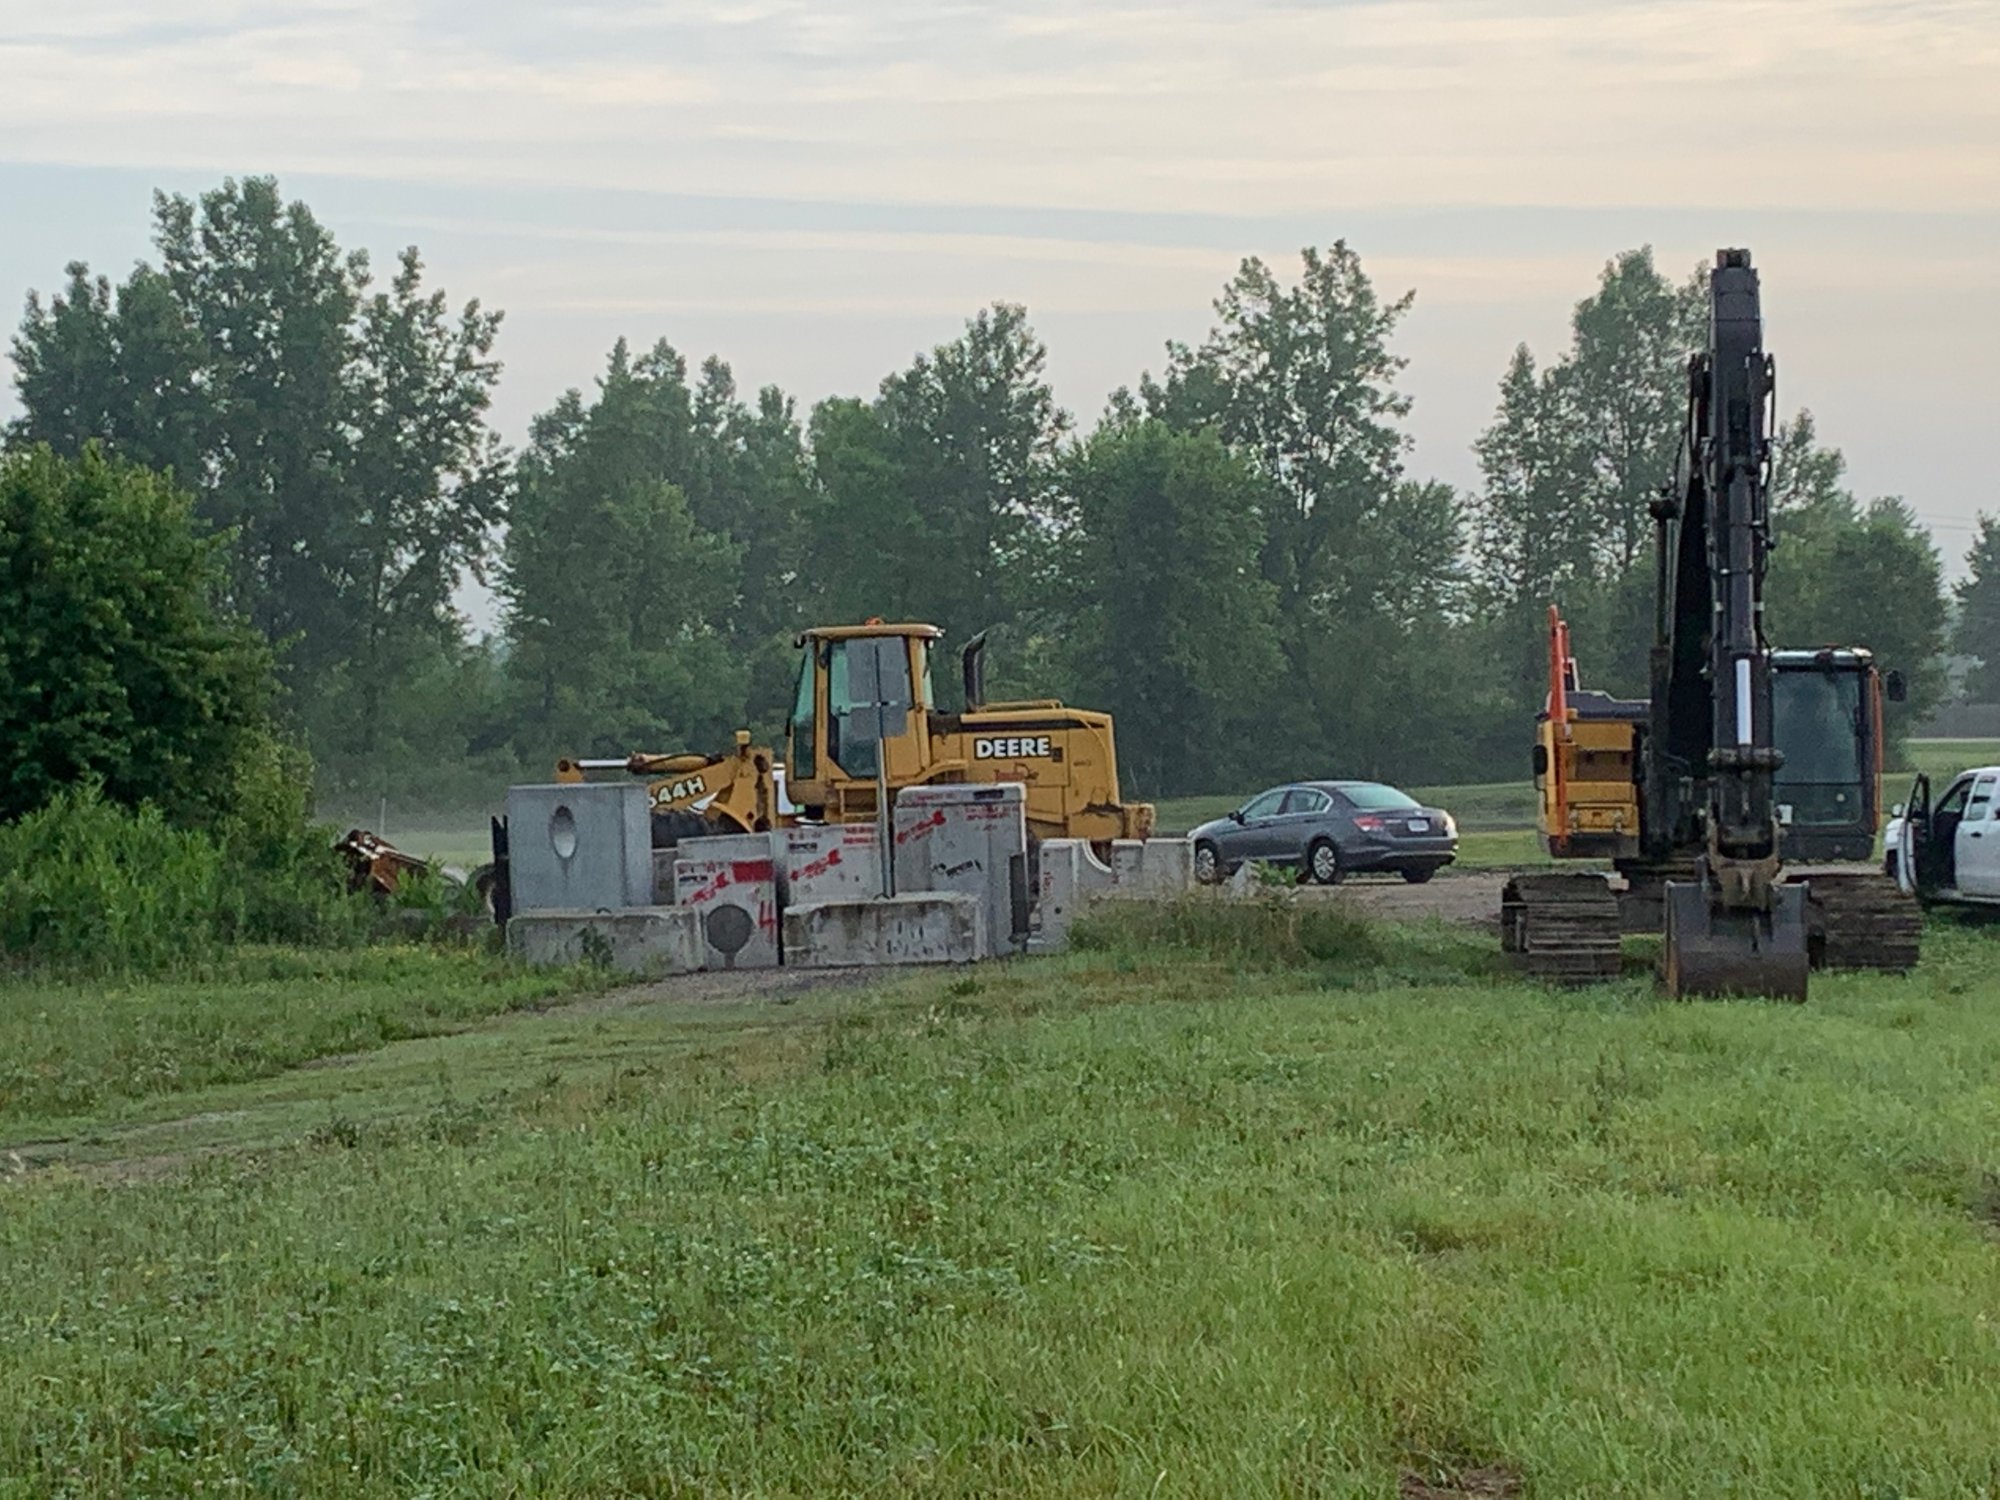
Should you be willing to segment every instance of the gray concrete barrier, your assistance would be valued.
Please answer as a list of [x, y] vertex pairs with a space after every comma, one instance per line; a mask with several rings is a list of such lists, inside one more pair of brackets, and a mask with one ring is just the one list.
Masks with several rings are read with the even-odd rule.
[[611, 911], [542, 911], [515, 915], [505, 929], [508, 952], [527, 963], [543, 965], [602, 963], [617, 973], [637, 977], [659, 977], [696, 971], [703, 966], [704, 946], [697, 913], [676, 907], [645, 907]]
[[714, 970], [772, 968], [780, 963], [780, 886], [778, 864], [781, 836], [768, 833], [685, 840], [678, 846], [674, 869], [674, 905], [696, 912], [704, 942], [704, 967]]
[[862, 967], [880, 965], [972, 963], [988, 951], [983, 904], [977, 896], [957, 893], [910, 893], [872, 900], [813, 903], [792, 906], [783, 914], [786, 965], [813, 968]]

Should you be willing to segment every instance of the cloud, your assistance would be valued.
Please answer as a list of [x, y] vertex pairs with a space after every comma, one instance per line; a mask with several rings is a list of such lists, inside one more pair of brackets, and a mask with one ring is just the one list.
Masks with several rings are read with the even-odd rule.
[[277, 170], [355, 168], [441, 178], [632, 185], [662, 191], [1258, 211], [1371, 203], [1647, 202], [1912, 208], [1946, 201], [2000, 207], [2000, 9], [1985, 0], [1685, 0], [1678, 4], [1377, 0], [1340, 4], [1163, 4], [1084, 9], [1047, 0], [994, 4], [773, 0], [646, 7], [436, 3], [409, 9], [324, 3], [285, 9], [197, 0], [168, 25], [136, 6], [82, 4], [0, 42], [0, 128], [17, 160], [222, 167], [251, 154]]

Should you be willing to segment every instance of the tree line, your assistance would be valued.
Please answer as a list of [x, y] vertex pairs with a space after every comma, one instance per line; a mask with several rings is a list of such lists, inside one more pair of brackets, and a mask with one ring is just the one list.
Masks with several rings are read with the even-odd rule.
[[[1649, 500], [1675, 468], [1690, 352], [1702, 343], [1702, 273], [1676, 281], [1642, 248], [1616, 256], [1575, 310], [1567, 346], [1539, 358], [1524, 345], [1500, 374], [1492, 423], [1473, 439], [1483, 482], [1470, 492], [1412, 473], [1397, 333], [1414, 294], [1380, 292], [1349, 245], [1304, 250], [1292, 275], [1248, 258], [1215, 300], [1211, 330], [1113, 394], [1087, 430], [1056, 401], [1025, 309], [995, 304], [866, 395], [801, 405], [776, 386], [746, 393], [718, 356], [694, 364], [668, 342], [612, 348], [593, 390], [562, 393], [510, 452], [490, 427], [502, 314], [429, 287], [418, 250], [405, 250], [386, 281], [271, 179], [252, 178], [195, 197], [154, 196], [155, 258], [116, 283], [77, 263], [51, 296], [31, 295], [13, 349], [21, 414], [5, 434], [10, 448], [102, 453], [171, 476], [218, 547], [217, 600], [270, 643], [286, 716], [315, 754], [322, 798], [487, 801], [508, 778], [543, 775], [557, 754], [722, 748], [738, 726], [774, 737], [787, 714], [799, 628], [875, 617], [931, 620], [955, 643], [991, 631], [995, 693], [1064, 697], [1115, 713], [1128, 795], [1237, 790], [1278, 775], [1384, 775], [1412, 784], [1520, 778], [1543, 689], [1545, 605], [1564, 604], [1588, 682], [1631, 695], [1643, 691], [1653, 589]], [[1957, 601], [1947, 597], [1937, 547], [1902, 499], [1856, 497], [1808, 412], [1791, 413], [1778, 441], [1770, 615], [1779, 645], [1866, 644], [1912, 680], [1904, 727], [1940, 700], [1954, 603], [1961, 649], [2000, 670], [2000, 530], [1985, 522]], [[476, 638], [451, 601], [467, 574], [490, 582], [504, 604], [498, 633]]]

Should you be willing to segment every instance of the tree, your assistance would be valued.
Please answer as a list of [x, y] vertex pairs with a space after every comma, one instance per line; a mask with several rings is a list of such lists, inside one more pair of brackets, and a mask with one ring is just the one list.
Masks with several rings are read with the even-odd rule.
[[1272, 483], [1272, 498], [1262, 522], [1264, 575], [1278, 587], [1286, 616], [1345, 597], [1361, 567], [1368, 524], [1392, 503], [1408, 440], [1397, 425], [1411, 405], [1393, 386], [1406, 361], [1390, 353], [1389, 340], [1413, 301], [1413, 293], [1385, 303], [1379, 298], [1356, 253], [1339, 241], [1328, 251], [1304, 250], [1300, 283], [1288, 289], [1258, 258], [1247, 259], [1214, 306], [1219, 323], [1199, 348], [1171, 344], [1166, 379], [1141, 387], [1149, 410], [1179, 426], [1213, 425], [1228, 445], [1253, 457]]
[[854, 398], [831, 398], [815, 407], [809, 426], [813, 495], [809, 520], [810, 594], [827, 623], [853, 623], [869, 617], [928, 620], [939, 598], [926, 569], [934, 548], [927, 535], [922, 504], [899, 460], [896, 442], [876, 405]]
[[1520, 345], [1503, 377], [1495, 421], [1474, 444], [1486, 484], [1472, 515], [1473, 571], [1479, 595], [1488, 608], [1512, 611], [1523, 605], [1533, 610], [1596, 581], [1594, 518], [1589, 512], [1578, 447], [1569, 428], [1565, 366], [1538, 371], [1531, 350]]
[[1983, 703], [2000, 702], [2000, 520], [1981, 513], [1976, 536], [1967, 558], [1967, 576], [1954, 587], [1958, 611], [1956, 649], [1978, 663], [1966, 684], [1969, 699]]
[[1340, 242], [1327, 251], [1305, 250], [1298, 283], [1285, 286], [1260, 260], [1247, 261], [1216, 303], [1217, 325], [1199, 347], [1171, 346], [1165, 379], [1141, 382], [1145, 409], [1178, 428], [1211, 428], [1266, 479], [1266, 502], [1256, 520], [1262, 576], [1277, 590], [1279, 644], [1284, 656], [1283, 689], [1267, 703], [1261, 739], [1277, 764], [1322, 767], [1329, 775], [1374, 772], [1409, 754], [1398, 712], [1441, 680], [1431, 667], [1461, 605], [1464, 551], [1458, 501], [1446, 488], [1405, 483], [1401, 464], [1409, 442], [1399, 426], [1410, 405], [1394, 384], [1404, 364], [1389, 343], [1412, 298], [1381, 299], [1353, 250]]
[[689, 473], [675, 481], [685, 488], [692, 517], [701, 529], [729, 540], [740, 552], [738, 596], [721, 624], [748, 671], [748, 690], [741, 721], [771, 730], [789, 715], [793, 685], [790, 671], [792, 640], [812, 609], [812, 580], [807, 571], [807, 524], [811, 479], [805, 438], [794, 401], [774, 385], [759, 390], [754, 406], [739, 399], [731, 367], [717, 358], [704, 361], [690, 409], [691, 448]]
[[1909, 686], [1908, 702], [1890, 709], [1891, 735], [1902, 737], [1940, 701], [1945, 680], [1939, 658], [1947, 636], [1947, 608], [1940, 557], [1927, 531], [1901, 499], [1881, 498], [1862, 506], [1844, 484], [1846, 465], [1840, 450], [1819, 445], [1813, 414], [1803, 411], [1781, 428], [1775, 442], [1771, 495], [1776, 548], [1772, 555], [1766, 597], [1768, 629], [1778, 647], [1859, 646], [1873, 650], [1882, 669], [1901, 671]]
[[267, 747], [271, 673], [269, 652], [251, 630], [217, 603], [224, 587], [222, 544], [195, 526], [188, 497], [157, 476], [89, 449], [69, 461], [40, 445], [0, 459], [0, 819], [19, 818], [74, 784], [95, 779], [112, 800], [132, 807], [149, 801], [177, 823], [208, 826], [233, 811], [245, 760]]
[[1495, 627], [1515, 713], [1538, 706], [1545, 682], [1542, 612], [1550, 602], [1560, 605], [1570, 621], [1580, 662], [1592, 681], [1627, 694], [1644, 691], [1653, 615], [1652, 498], [1673, 476], [1684, 437], [1689, 355], [1705, 343], [1706, 280], [1699, 274], [1677, 287], [1658, 272], [1650, 248], [1641, 247], [1606, 262], [1596, 291], [1572, 311], [1570, 347], [1540, 371], [1527, 347], [1518, 348], [1503, 376], [1495, 420], [1476, 443], [1486, 484], [1473, 505], [1478, 608]]
[[342, 540], [350, 560], [345, 571], [360, 608], [360, 638], [347, 657], [359, 690], [348, 709], [359, 733], [343, 737], [332, 724], [320, 731], [323, 744], [345, 738], [363, 762], [377, 752], [385, 702], [394, 684], [410, 681], [439, 653], [448, 654], [459, 645], [460, 624], [451, 607], [452, 591], [465, 571], [481, 576], [491, 528], [502, 516], [506, 473], [498, 440], [483, 423], [499, 366], [489, 357], [501, 319], [472, 303], [454, 319], [442, 292], [423, 293], [421, 261], [413, 248], [403, 253], [390, 291], [373, 296], [362, 308], [355, 380], [355, 431], [345, 484], [359, 499]]
[[1597, 292], [1577, 305], [1572, 320], [1572, 345], [1557, 383], [1563, 395], [1564, 422], [1577, 448], [1567, 462], [1584, 479], [1583, 510], [1596, 528], [1595, 544], [1602, 557], [1600, 576], [1619, 578], [1650, 561], [1653, 533], [1649, 502], [1673, 473], [1684, 430], [1690, 353], [1706, 345], [1707, 283], [1701, 272], [1677, 288], [1657, 270], [1650, 246], [1619, 254], [1604, 267]]
[[533, 424], [530, 446], [520, 459], [517, 492], [499, 583], [507, 607], [508, 671], [521, 695], [517, 743], [526, 755], [721, 749], [740, 718], [749, 669], [721, 626], [738, 595], [741, 548], [697, 524], [686, 494], [664, 471], [684, 455], [672, 417], [686, 411], [683, 365], [664, 344], [635, 362], [623, 340], [614, 349], [594, 405], [572, 390]]
[[500, 366], [490, 357], [500, 317], [469, 302], [454, 316], [441, 293], [424, 293], [418, 254], [407, 250], [388, 289], [371, 295], [367, 257], [344, 251], [304, 204], [283, 200], [273, 179], [251, 178], [194, 198], [155, 195], [156, 268], [140, 265], [118, 289], [72, 265], [67, 290], [44, 303], [33, 296], [13, 347], [23, 411], [12, 437], [74, 455], [98, 439], [114, 454], [171, 473], [194, 493], [199, 517], [227, 535], [228, 599], [280, 649], [280, 665], [319, 742], [337, 753], [368, 755], [393, 680], [412, 671], [426, 641], [445, 650], [458, 628], [449, 601], [460, 576], [483, 560], [502, 501], [500, 454], [484, 420]]
[[1123, 774], [1128, 784], [1165, 795], [1207, 790], [1241, 774], [1246, 748], [1255, 746], [1263, 696], [1275, 681], [1281, 664], [1274, 642], [1276, 591], [1259, 573], [1255, 519], [1265, 500], [1263, 480], [1209, 431], [1186, 433], [1152, 419], [1101, 429], [1071, 453], [1064, 469], [1068, 501], [1063, 592], [1075, 605], [1065, 642], [1070, 677], [1091, 704], [1116, 714]]
[[1046, 352], [1019, 305], [999, 304], [976, 315], [959, 338], [917, 358], [909, 369], [886, 379], [876, 404], [904, 492], [913, 501], [930, 555], [922, 569], [929, 603], [925, 616], [960, 640], [981, 629], [1010, 623], [1030, 608], [1042, 565], [1059, 444], [1071, 424], [1045, 379]]
[[[1071, 424], [1045, 379], [1046, 353], [1019, 306], [1000, 304], [976, 314], [958, 338], [917, 357], [909, 368], [886, 378], [872, 403], [837, 398], [820, 404], [811, 420], [810, 587], [819, 615], [829, 621], [857, 621], [872, 616], [927, 620], [961, 642], [980, 630], [1005, 630], [1017, 647], [1046, 626], [1063, 602], [1051, 599], [1056, 480], [1062, 441]], [[1009, 649], [998, 654], [996, 687], [1007, 692], [1018, 684], [1022, 653]]]

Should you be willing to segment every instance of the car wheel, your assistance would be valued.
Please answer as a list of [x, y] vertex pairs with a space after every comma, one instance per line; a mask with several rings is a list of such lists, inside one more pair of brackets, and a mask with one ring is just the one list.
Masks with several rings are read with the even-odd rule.
[[1334, 844], [1324, 839], [1313, 842], [1308, 851], [1305, 862], [1306, 873], [1313, 883], [1325, 886], [1340, 884], [1344, 873], [1341, 866], [1338, 851]]
[[1436, 873], [1435, 867], [1427, 867], [1407, 868], [1402, 871], [1403, 878], [1410, 884], [1417, 885], [1428, 883]]
[[1194, 877], [1198, 884], [1209, 885], [1218, 883], [1222, 877], [1222, 868], [1218, 850], [1212, 843], [1204, 841], [1196, 844], [1194, 852]]

